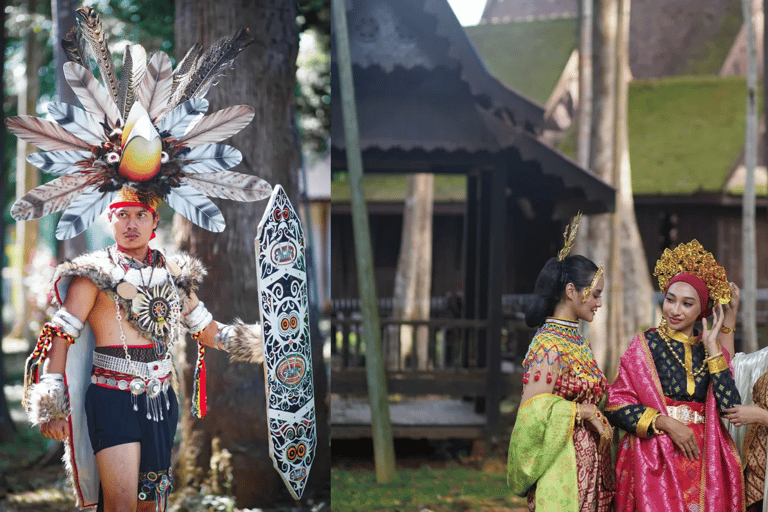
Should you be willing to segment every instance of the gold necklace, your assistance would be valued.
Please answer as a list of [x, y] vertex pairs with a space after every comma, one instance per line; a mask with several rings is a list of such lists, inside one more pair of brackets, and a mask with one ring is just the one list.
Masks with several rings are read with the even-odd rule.
[[[673, 348], [670, 342], [671, 337], [669, 333], [669, 327], [664, 318], [663, 317], [657, 330], [659, 335], [665, 343], [674, 358], [686, 372], [688, 374], [688, 369], [684, 363], [676, 353]], [[705, 363], [703, 363], [702, 367], [691, 374], [694, 378], [703, 372], [709, 366]], [[705, 358], [706, 356], [706, 347], [705, 349]]]

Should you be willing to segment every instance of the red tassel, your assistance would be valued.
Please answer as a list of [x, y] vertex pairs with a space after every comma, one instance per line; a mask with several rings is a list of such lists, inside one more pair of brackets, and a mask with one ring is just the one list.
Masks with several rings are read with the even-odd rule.
[[540, 375], [541, 371], [539, 370], [537, 370], [534, 375], [534, 381], [539, 381], [540, 379]]
[[553, 382], [552, 381], [552, 376], [550, 372], [548, 370], [547, 375], [546, 382], [549, 383]]
[[204, 359], [201, 364], [200, 374], [199, 378], [200, 382], [199, 387], [199, 398], [200, 418], [204, 417], [207, 413], [207, 403], [206, 380], [206, 365]]
[[522, 380], [523, 384], [527, 384], [529, 381], [529, 373], [526, 371], [523, 376]]

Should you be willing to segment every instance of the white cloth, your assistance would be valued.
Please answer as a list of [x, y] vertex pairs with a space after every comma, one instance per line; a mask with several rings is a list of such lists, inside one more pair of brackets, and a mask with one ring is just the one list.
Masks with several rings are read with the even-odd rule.
[[[65, 442], [66, 451], [65, 460], [78, 505], [83, 508], [97, 505], [100, 481], [94, 453], [90, 441], [85, 410], [85, 393], [91, 382], [91, 375], [95, 338], [89, 324], [86, 323], [79, 338], [69, 347], [65, 372], [71, 412], [70, 417], [71, 436]], [[64, 301], [72, 277], [64, 277], [55, 283], [60, 300]]]
[[[732, 361], [734, 370], [734, 377], [737, 388], [742, 399], [742, 405], [755, 405], [752, 396], [752, 390], [755, 383], [764, 372], [768, 371], [768, 346], [756, 352], [749, 354], [738, 352]], [[743, 443], [749, 429], [749, 425], [737, 427], [727, 422], [727, 427], [736, 444], [741, 455]], [[764, 497], [762, 511], [768, 512], [768, 491], [768, 478], [766, 478], [764, 485]]]

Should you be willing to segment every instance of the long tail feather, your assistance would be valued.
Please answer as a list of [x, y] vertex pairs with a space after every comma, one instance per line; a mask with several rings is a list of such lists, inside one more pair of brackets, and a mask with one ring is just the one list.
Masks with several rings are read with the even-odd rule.
[[16, 116], [6, 119], [6, 126], [9, 131], [24, 140], [46, 151], [73, 150], [83, 150], [90, 151], [90, 145], [86, 142], [75, 136], [56, 123], [32, 116]]
[[202, 46], [198, 41], [188, 50], [181, 62], [179, 62], [172, 76], [172, 84], [171, 93], [175, 92], [180, 83], [184, 81], [189, 75], [189, 73], [202, 52]]
[[165, 199], [170, 207], [195, 224], [207, 230], [214, 232], [220, 232], [224, 230], [225, 226], [225, 220], [218, 207], [203, 194], [194, 188], [188, 185], [183, 185], [172, 189]]
[[93, 177], [86, 173], [77, 173], [60, 177], [41, 185], [30, 191], [15, 202], [11, 209], [11, 214], [14, 219], [24, 221], [36, 219], [65, 209], [78, 196], [83, 193], [85, 184]]
[[231, 65], [237, 55], [253, 42], [247, 29], [241, 29], [232, 36], [219, 39], [195, 61], [195, 64], [186, 77], [176, 88], [168, 106], [169, 110], [182, 102], [192, 98], [204, 97], [210, 87], [223, 71]]
[[183, 167], [183, 172], [191, 174], [194, 173], [210, 173], [229, 169], [239, 164], [242, 160], [242, 155], [240, 151], [230, 146], [219, 144], [206, 144], [189, 149], [185, 148], [178, 152], [176, 156], [177, 159], [191, 161], [191, 163]]
[[146, 50], [140, 45], [127, 45], [125, 49], [124, 58], [118, 94], [118, 106], [124, 118], [126, 118], [130, 109], [136, 100], [137, 91], [139, 86], [142, 82], [146, 71]]
[[118, 89], [119, 85], [112, 61], [106, 34], [96, 11], [90, 7], [81, 7], [76, 10], [78, 26], [82, 35], [88, 43], [92, 53], [98, 64], [102, 80], [115, 101], [118, 102]]
[[106, 118], [111, 127], [115, 127], [119, 121], [123, 119], [113, 99], [101, 83], [91, 74], [89, 70], [73, 62], [68, 62], [64, 64], [63, 69], [66, 80], [80, 101], [86, 111], [101, 119]]
[[77, 63], [87, 69], [90, 69], [89, 59], [87, 49], [84, 38], [82, 38], [76, 26], [74, 26], [61, 42], [61, 46], [69, 62]]
[[183, 142], [187, 146], [195, 146], [205, 144], [220, 142], [241, 131], [253, 119], [255, 112], [253, 108], [247, 105], [237, 105], [218, 111], [206, 116], [182, 137], [178, 142]]
[[27, 161], [36, 167], [48, 173], [53, 174], [65, 175], [84, 170], [90, 166], [91, 162], [92, 153], [87, 151], [50, 151], [41, 153], [33, 153], [27, 156]]
[[139, 88], [138, 100], [149, 114], [151, 120], [155, 120], [164, 111], [170, 97], [171, 93], [173, 67], [168, 55], [162, 52], [157, 52], [152, 57], [148, 65], [146, 73], [142, 82]]
[[104, 192], [100, 192], [97, 185], [91, 185], [85, 189], [83, 193], [76, 198], [72, 202], [62, 215], [57, 227], [55, 235], [58, 240], [64, 240], [72, 238], [78, 235], [87, 229], [107, 208], [112, 200], [116, 195], [118, 191]]
[[208, 107], [208, 100], [197, 98], [185, 102], [164, 117], [163, 117], [158, 126], [158, 132], [162, 134], [167, 131], [174, 139], [182, 138], [189, 129], [193, 129], [194, 125], [201, 119], [207, 111]]
[[104, 134], [104, 129], [97, 119], [80, 108], [61, 102], [50, 102], [48, 105], [49, 114], [65, 129], [77, 137], [90, 144], [98, 147], [106, 138]]
[[196, 174], [187, 176], [180, 181], [184, 184], [188, 184], [207, 196], [228, 199], [236, 201], [249, 202], [256, 201], [270, 197], [272, 190], [271, 185], [264, 180], [256, 176], [228, 171]]

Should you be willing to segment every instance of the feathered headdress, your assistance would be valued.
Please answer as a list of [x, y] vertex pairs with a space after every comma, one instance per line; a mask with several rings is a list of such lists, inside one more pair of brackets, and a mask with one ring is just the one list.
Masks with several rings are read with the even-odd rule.
[[[254, 201], [269, 197], [272, 187], [259, 177], [227, 171], [241, 162], [242, 154], [233, 147], [217, 143], [237, 133], [253, 119], [255, 110], [248, 105], [238, 105], [207, 115], [208, 102], [204, 98], [209, 88], [240, 52], [252, 43], [247, 29], [236, 32], [232, 37], [222, 38], [205, 51], [196, 43], [174, 70], [168, 56], [162, 52], [154, 54], [147, 65], [145, 50], [139, 45], [126, 45], [121, 74], [117, 77], [100, 19], [93, 8], [77, 8], [77, 24], [61, 43], [69, 61], [62, 67], [66, 79], [84, 108], [52, 101], [47, 109], [54, 122], [31, 116], [17, 116], [6, 119], [8, 131], [46, 151], [29, 155], [27, 161], [41, 170], [61, 176], [28, 192], [13, 205], [11, 213], [16, 220], [30, 220], [64, 210], [55, 235], [60, 240], [74, 237], [89, 227], [125, 186], [134, 189], [140, 194], [156, 196], [192, 222], [210, 231], [221, 232], [226, 225], [219, 208], [207, 197], [216, 197], [239, 201]], [[89, 52], [96, 60], [104, 85], [95, 79], [89, 68]]]

